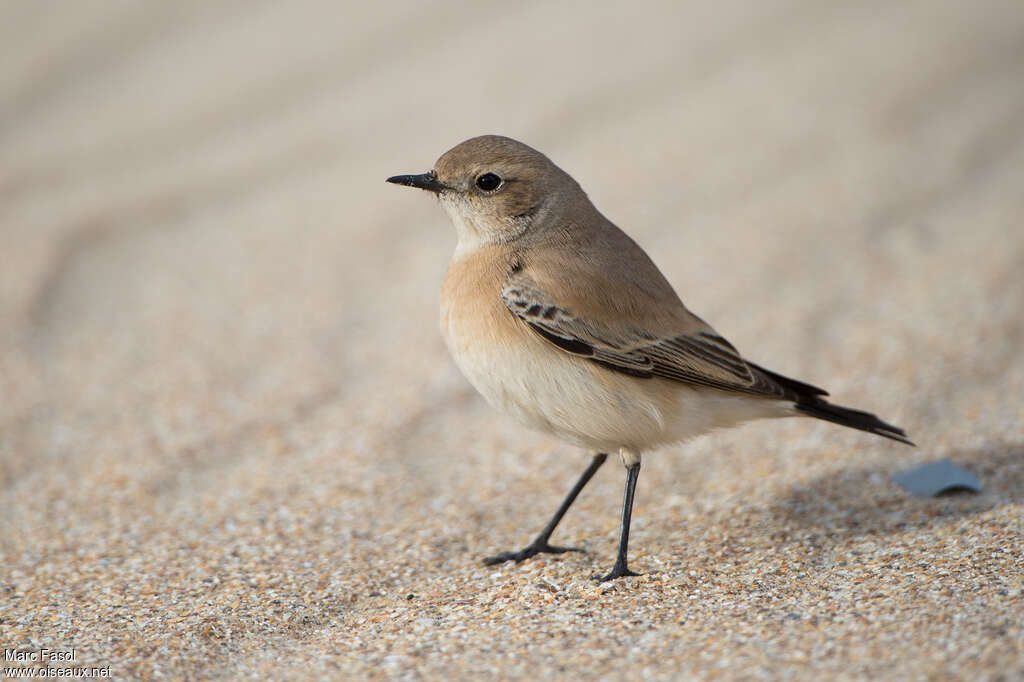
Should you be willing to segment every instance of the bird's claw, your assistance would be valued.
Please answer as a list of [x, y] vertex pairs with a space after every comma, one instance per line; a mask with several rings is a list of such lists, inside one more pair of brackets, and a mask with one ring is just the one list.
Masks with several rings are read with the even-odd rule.
[[622, 577], [637, 577], [641, 575], [628, 569], [625, 565], [621, 566], [617, 563], [609, 573], [596, 580], [600, 583], [607, 582]]
[[513, 561], [517, 563], [541, 553], [561, 554], [568, 552], [584, 552], [583, 548], [554, 546], [550, 545], [546, 542], [535, 542], [521, 550], [517, 551], [504, 552], [484, 559], [484, 565], [495, 565], [509, 561]]

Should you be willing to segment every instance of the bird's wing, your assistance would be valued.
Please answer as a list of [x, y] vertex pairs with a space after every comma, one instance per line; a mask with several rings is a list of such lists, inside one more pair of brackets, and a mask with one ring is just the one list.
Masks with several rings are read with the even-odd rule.
[[588, 292], [586, 284], [575, 287], [562, 298], [552, 292], [558, 285], [544, 287], [526, 270], [520, 268], [509, 275], [501, 294], [506, 307], [539, 335], [566, 352], [589, 359], [611, 370], [641, 378], [659, 377], [684, 383], [761, 396], [797, 400], [801, 394], [824, 395], [825, 391], [771, 373], [745, 361], [731, 344], [683, 306], [674, 295], [659, 302], [663, 309], [654, 315], [646, 315], [648, 324], [644, 324], [643, 305], [632, 305], [626, 300], [637, 295], [626, 282], [618, 300], [609, 282], [596, 283], [588, 276], [589, 294], [601, 300], [599, 305], [587, 305]]

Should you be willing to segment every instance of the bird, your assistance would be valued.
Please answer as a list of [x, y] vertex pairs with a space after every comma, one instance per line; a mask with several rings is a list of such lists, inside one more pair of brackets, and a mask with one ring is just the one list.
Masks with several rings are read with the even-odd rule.
[[465, 377], [492, 406], [526, 426], [552, 435], [593, 452], [592, 459], [547, 525], [526, 548], [486, 557], [487, 565], [582, 549], [550, 545], [550, 538], [570, 506], [612, 452], [618, 454], [626, 472], [616, 561], [601, 582], [638, 575], [628, 567], [628, 544], [634, 498], [643, 454], [712, 431], [757, 419], [802, 416], [813, 417], [912, 445], [905, 431], [870, 413], [830, 403], [824, 389], [780, 375], [745, 359], [733, 345], [687, 308], [643, 248], [597, 210], [577, 181], [540, 152], [522, 142], [500, 135], [483, 135], [466, 140], [443, 154], [429, 172], [391, 176], [387, 182], [433, 192], [455, 226], [457, 243], [441, 287], [440, 329], [450, 354]]

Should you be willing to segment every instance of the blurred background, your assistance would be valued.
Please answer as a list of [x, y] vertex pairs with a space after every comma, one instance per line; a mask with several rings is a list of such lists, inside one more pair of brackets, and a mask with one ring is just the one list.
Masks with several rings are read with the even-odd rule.
[[[475, 557], [528, 540], [586, 461], [585, 454], [495, 417], [458, 374], [437, 332], [438, 286], [454, 244], [454, 230], [430, 197], [383, 183], [390, 174], [427, 171], [445, 150], [478, 133], [508, 134], [539, 149], [577, 178], [599, 208], [647, 249], [689, 306], [759, 364], [828, 388], [840, 403], [863, 407], [907, 428], [921, 447], [914, 451], [808, 422], [754, 425], [651, 457], [638, 506], [637, 543], [654, 557], [689, 562], [707, 523], [745, 501], [766, 524], [781, 523], [775, 503], [805, 489], [831, 489], [828, 505], [797, 522], [814, 535], [823, 516], [851, 506], [886, 533], [890, 522], [871, 512], [892, 470], [948, 454], [988, 476], [988, 496], [963, 508], [965, 517], [1016, 510], [1002, 530], [1019, 538], [1024, 379], [1024, 11], [1019, 2], [458, 3], [216, 2], [10, 2], [0, 4], [0, 521], [2, 567], [0, 641], [55, 647], [73, 644], [139, 677], [163, 669], [204, 675], [244, 650], [243, 668], [314, 648], [348, 673], [373, 671], [396, 652], [358, 622], [380, 612], [382, 595], [424, 592], [423, 580], [480, 579]], [[575, 575], [611, 557], [621, 481], [617, 468], [580, 501], [569, 537], [594, 539], [594, 556], [557, 565]], [[884, 650], [857, 663], [851, 648], [835, 654], [836, 670], [921, 672], [939, 644], [922, 641], [902, 663]], [[940, 657], [950, 665], [1009, 665], [1015, 650], [990, 646], [980, 658]], [[429, 663], [442, 667], [455, 658], [485, 664], [452, 643]], [[733, 661], [761, 661], [743, 644], [719, 644]], [[817, 641], [792, 633], [779, 652]], [[689, 631], [695, 661], [710, 645]], [[654, 644], [632, 657], [665, 660]], [[359, 649], [337, 631], [366, 635]], [[765, 647], [779, 633], [750, 634]]]

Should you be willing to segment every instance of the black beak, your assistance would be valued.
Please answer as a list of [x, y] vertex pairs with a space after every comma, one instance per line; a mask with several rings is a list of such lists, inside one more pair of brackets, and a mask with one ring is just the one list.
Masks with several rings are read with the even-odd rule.
[[407, 186], [414, 187], [437, 193], [449, 188], [445, 185], [438, 181], [435, 173], [432, 171], [427, 173], [411, 175], [400, 175], [389, 177], [386, 182]]

